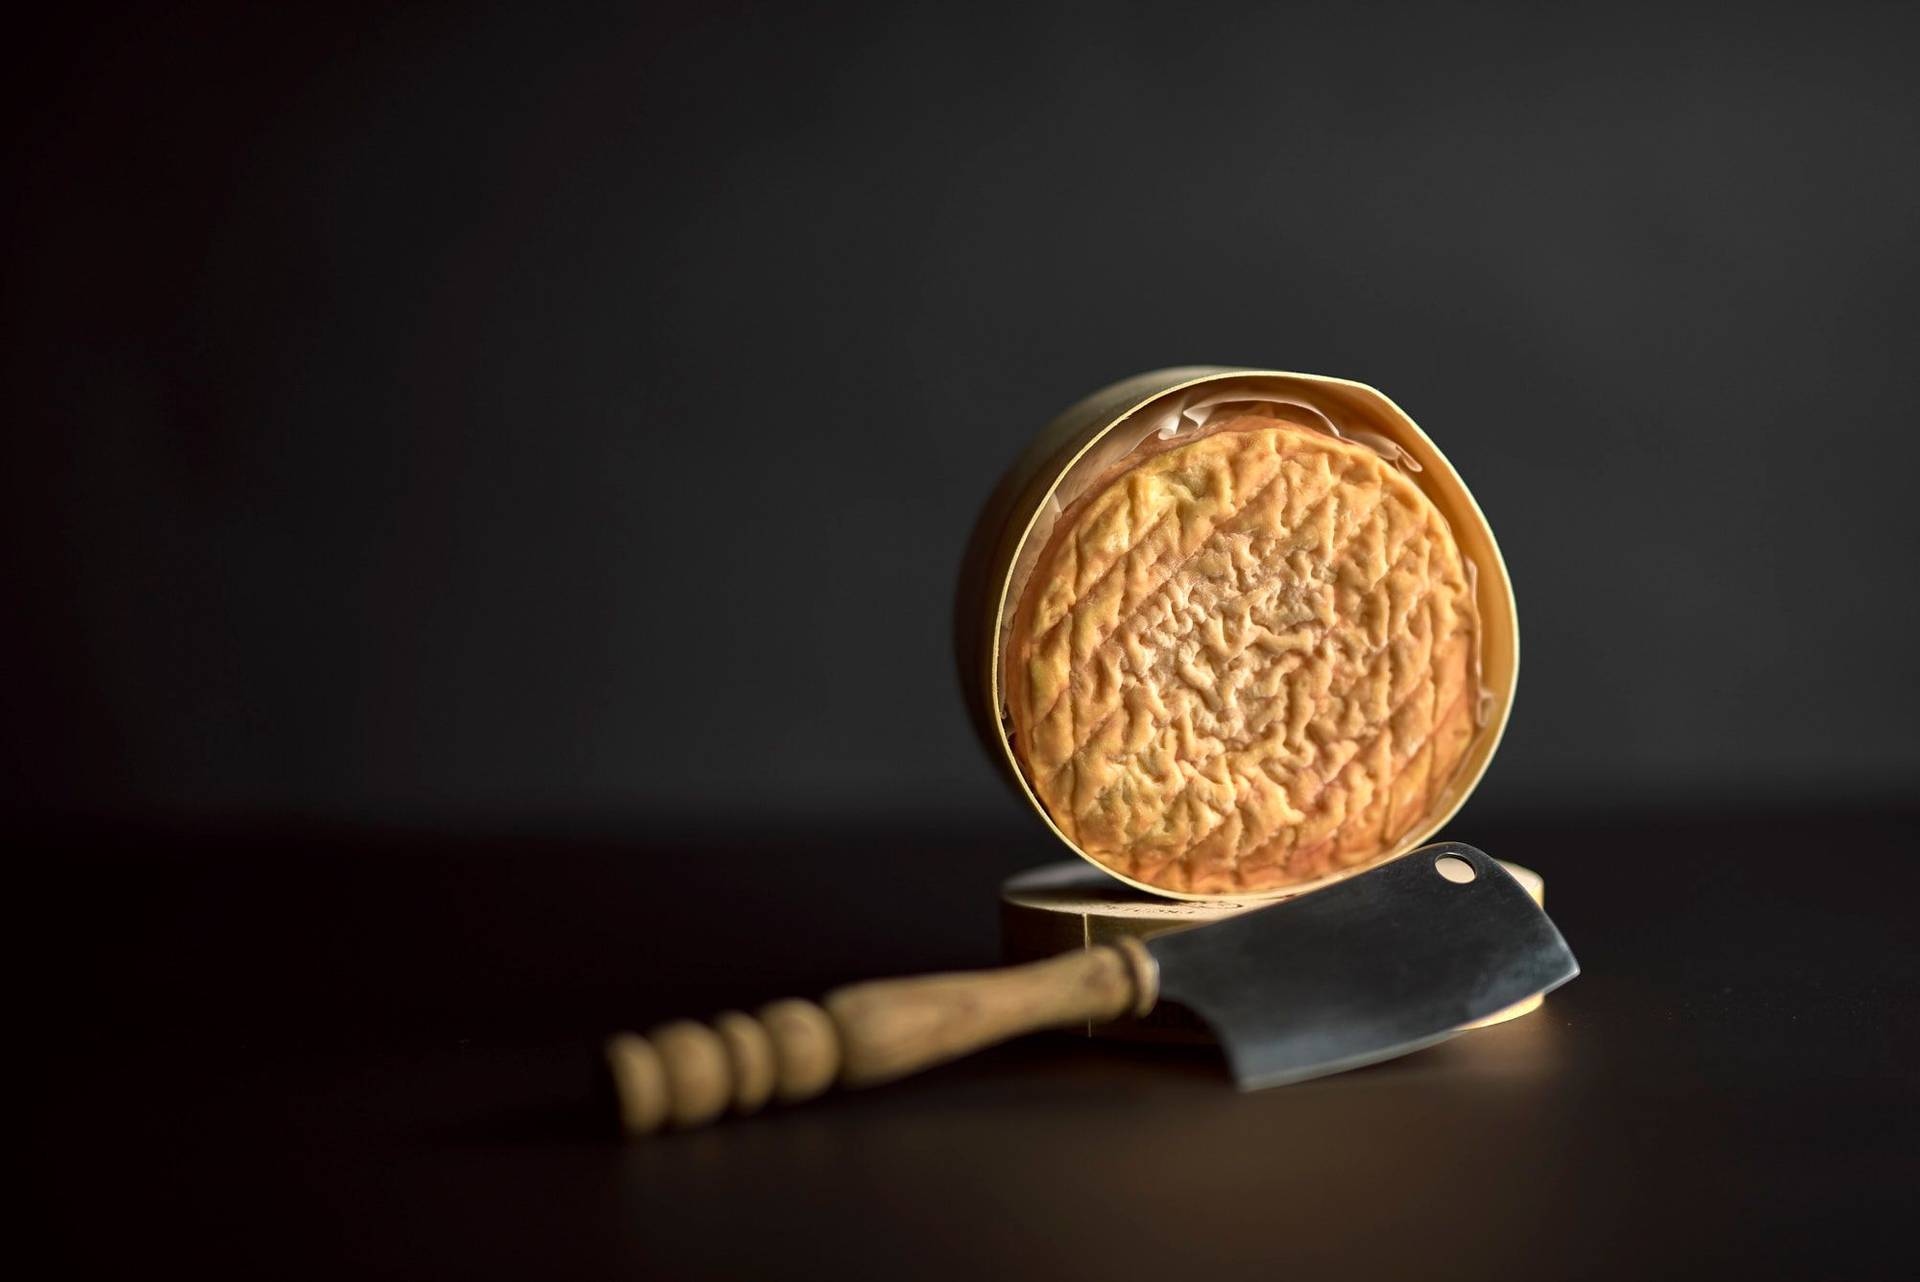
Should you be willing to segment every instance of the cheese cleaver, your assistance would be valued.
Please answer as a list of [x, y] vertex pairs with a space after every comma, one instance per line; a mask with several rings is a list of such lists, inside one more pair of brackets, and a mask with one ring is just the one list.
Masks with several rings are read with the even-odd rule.
[[752, 1015], [730, 1010], [706, 1024], [684, 1020], [609, 1039], [604, 1050], [625, 1131], [635, 1135], [708, 1123], [728, 1112], [750, 1114], [772, 1101], [792, 1104], [833, 1087], [881, 1084], [1024, 1033], [1146, 1014], [1161, 1000], [1178, 1001], [1212, 1026], [1242, 1090], [1284, 1085], [1403, 1055], [1446, 1039], [1467, 1024], [1573, 979], [1579, 967], [1553, 922], [1499, 863], [1474, 847], [1450, 842], [1431, 845], [1318, 891], [1215, 923], [1141, 940], [1131, 938], [1008, 969], [862, 983], [836, 990], [821, 1001], [777, 1001]]

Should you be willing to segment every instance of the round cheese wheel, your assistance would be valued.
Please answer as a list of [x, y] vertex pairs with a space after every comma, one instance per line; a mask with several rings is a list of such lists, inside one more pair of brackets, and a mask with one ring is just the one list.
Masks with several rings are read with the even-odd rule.
[[1390, 853], [1436, 806], [1476, 731], [1478, 633], [1472, 570], [1441, 515], [1419, 487], [1373, 448], [1310, 427], [1249, 411], [1186, 437], [1136, 450], [1062, 511], [1022, 591], [1007, 638], [1004, 679], [1010, 743], [1035, 797], [1077, 849], [1125, 878], [1148, 887], [1201, 895], [1273, 892], [1363, 866]]

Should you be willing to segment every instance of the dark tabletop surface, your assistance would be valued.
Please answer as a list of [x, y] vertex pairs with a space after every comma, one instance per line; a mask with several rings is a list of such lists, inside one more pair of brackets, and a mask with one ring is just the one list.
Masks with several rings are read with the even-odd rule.
[[994, 962], [997, 881], [1058, 853], [1023, 829], [820, 823], [722, 837], [686, 828], [633, 839], [539, 834], [475, 837], [277, 824], [24, 824], [12, 842], [27, 893], [12, 901], [28, 942], [22, 984], [40, 1070], [28, 1110], [31, 1181], [69, 1277], [106, 1269], [261, 1277], [900, 1276], [1586, 1277], [1724, 1273], [1828, 1278], [1914, 1277], [1920, 1102], [1915, 1073], [1915, 813], [1569, 815], [1479, 823], [1470, 814], [1447, 833], [1545, 873], [1550, 907], [1586, 972], [1534, 1015], [1371, 1069], [1253, 1095], [1236, 1094], [1213, 1052], [1034, 1038], [895, 1086], [637, 1145], [595, 1134], [583, 1050], [598, 1032], [882, 975]]

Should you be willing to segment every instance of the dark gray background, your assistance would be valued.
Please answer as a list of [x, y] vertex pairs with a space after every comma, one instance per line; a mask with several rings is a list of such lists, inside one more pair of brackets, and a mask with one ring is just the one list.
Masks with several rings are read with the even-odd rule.
[[1241, 362], [1360, 378], [1396, 397], [1451, 454], [1502, 537], [1521, 605], [1524, 672], [1511, 734], [1474, 804], [1484, 813], [1568, 805], [1881, 800], [1920, 777], [1912, 655], [1920, 94], [1899, 6], [1695, 17], [1669, 7], [1396, 9], [1356, 4], [1246, 10], [702, 5], [682, 11], [510, 9], [132, 9], [20, 34], [10, 91], [4, 351], [12, 658], [4, 671], [8, 801], [58, 811], [316, 814], [389, 823], [629, 822], [660, 815], [1013, 815], [965, 722], [949, 657], [949, 594], [973, 510], [1030, 433], [1064, 403], [1113, 378], [1170, 363]]

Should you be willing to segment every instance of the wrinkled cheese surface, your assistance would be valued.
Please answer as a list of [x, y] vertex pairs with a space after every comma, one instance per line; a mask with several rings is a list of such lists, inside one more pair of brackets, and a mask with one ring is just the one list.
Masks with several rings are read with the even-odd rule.
[[1442, 516], [1410, 480], [1366, 447], [1275, 419], [1247, 415], [1117, 470], [1063, 513], [1022, 594], [1006, 647], [1007, 710], [1013, 744], [1033, 790], [1056, 823], [1082, 850], [1121, 874], [1151, 886], [1197, 895], [1276, 890], [1378, 860], [1428, 812], [1459, 765], [1474, 731], [1476, 630], [1470, 574]]

